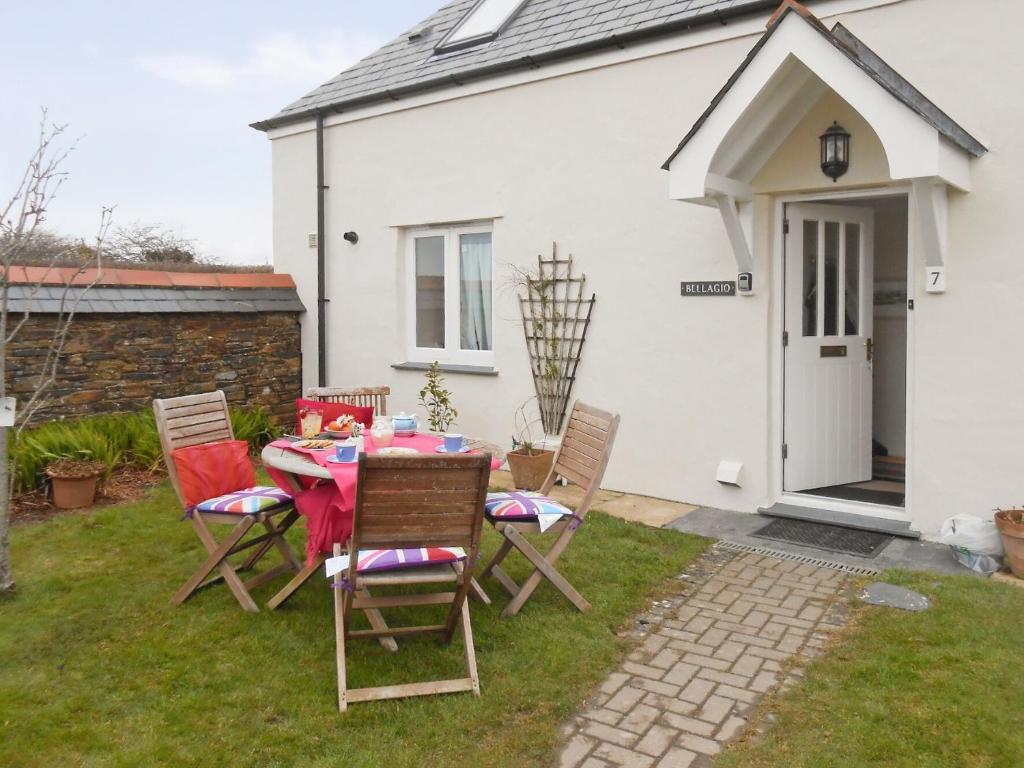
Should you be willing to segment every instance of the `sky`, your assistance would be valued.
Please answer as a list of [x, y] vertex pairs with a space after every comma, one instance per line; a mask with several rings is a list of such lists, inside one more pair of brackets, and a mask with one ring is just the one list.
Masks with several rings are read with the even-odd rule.
[[160, 224], [195, 242], [201, 252], [227, 263], [264, 264], [272, 261], [270, 142], [248, 124], [270, 116], [430, 14], [446, 0], [293, 0], [281, 3], [264, 0], [177, 0], [168, 3], [151, 0], [53, 0], [45, 4], [6, 2], [3, 13], [4, 43], [0, 48], [0, 72], [5, 72], [0, 122], [0, 198], [9, 198], [36, 144], [41, 108], [47, 108], [49, 121], [67, 125], [64, 142], [75, 146], [64, 167], [69, 176], [49, 211], [47, 227], [62, 234], [92, 239], [99, 224], [101, 207], [115, 205], [114, 225]]

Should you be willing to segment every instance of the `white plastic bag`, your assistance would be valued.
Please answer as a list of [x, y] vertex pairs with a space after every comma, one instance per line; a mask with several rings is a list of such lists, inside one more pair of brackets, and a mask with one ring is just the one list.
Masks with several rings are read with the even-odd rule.
[[957, 515], [946, 520], [941, 529], [940, 541], [948, 545], [959, 563], [972, 570], [987, 576], [999, 570], [1002, 566], [1004, 551], [1000, 535], [993, 520], [967, 515]]

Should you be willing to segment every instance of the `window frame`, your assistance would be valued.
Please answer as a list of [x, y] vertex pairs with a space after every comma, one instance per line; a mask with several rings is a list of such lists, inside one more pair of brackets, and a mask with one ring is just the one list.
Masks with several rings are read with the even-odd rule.
[[[493, 367], [495, 359], [495, 286], [494, 232], [492, 223], [485, 223], [418, 227], [407, 232], [406, 262], [406, 292], [405, 299], [407, 359], [411, 362], [426, 363], [437, 361], [444, 364]], [[460, 288], [461, 273], [460, 252], [460, 236], [469, 234], [491, 234], [491, 350], [461, 350], [461, 326], [462, 298]], [[445, 348], [417, 347], [416, 342], [417, 337], [416, 286], [416, 242], [418, 238], [439, 237], [444, 239], [444, 330]]]
[[488, 0], [478, 0], [433, 49], [436, 56], [473, 47], [489, 42], [497, 38], [509, 24], [520, 12], [526, 4], [526, 0], [520, 0], [496, 29], [467, 38], [451, 42], [452, 38], [456, 37], [466, 23]]

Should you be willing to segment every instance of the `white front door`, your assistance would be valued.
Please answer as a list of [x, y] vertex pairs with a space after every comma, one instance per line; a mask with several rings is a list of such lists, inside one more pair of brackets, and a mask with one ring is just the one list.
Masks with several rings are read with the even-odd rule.
[[822, 204], [789, 204], [786, 209], [788, 232], [785, 236], [785, 309], [784, 458], [783, 490], [800, 491], [872, 479], [872, 391], [873, 211], [868, 208]]

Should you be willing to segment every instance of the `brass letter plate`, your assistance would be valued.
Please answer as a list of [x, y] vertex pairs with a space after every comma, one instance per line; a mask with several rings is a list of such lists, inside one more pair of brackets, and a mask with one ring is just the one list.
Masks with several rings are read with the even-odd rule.
[[847, 345], [822, 345], [820, 348], [820, 357], [824, 358], [829, 357], [847, 357]]

